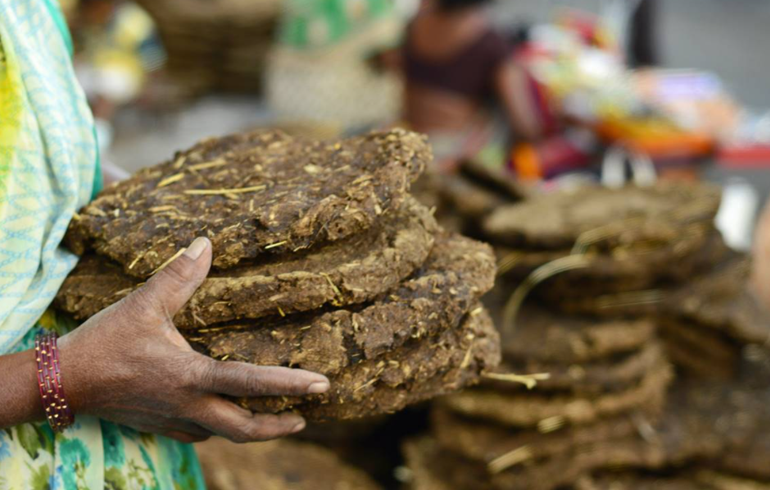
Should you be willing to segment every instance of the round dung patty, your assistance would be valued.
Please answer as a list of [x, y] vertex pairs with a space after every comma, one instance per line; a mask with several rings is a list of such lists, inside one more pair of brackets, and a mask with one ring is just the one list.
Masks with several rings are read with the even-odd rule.
[[[526, 360], [506, 359], [497, 371], [501, 373], [514, 373], [521, 375], [547, 373], [549, 378], [538, 381], [531, 393], [553, 393], [567, 392], [579, 395], [594, 395], [622, 391], [639, 383], [646, 373], [665, 360], [664, 351], [660, 342], [653, 339], [638, 350], [588, 362], [544, 362], [530, 359]], [[526, 389], [523, 385], [489, 379], [483, 384], [501, 391], [521, 391]]]
[[516, 247], [556, 250], [571, 248], [584, 233], [617, 224], [617, 229], [610, 230], [621, 242], [635, 241], [639, 238], [662, 240], [671, 239], [682, 233], [682, 226], [691, 223], [708, 223], [712, 221], [720, 202], [719, 192], [713, 188], [702, 185], [659, 185], [651, 188], [628, 187], [617, 189], [590, 187], [539, 196], [521, 203], [499, 208], [484, 221], [484, 232], [494, 241]]
[[665, 400], [665, 393], [671, 379], [671, 370], [667, 363], [661, 362], [648, 372], [637, 385], [619, 392], [601, 394], [593, 396], [551, 395], [526, 392], [517, 394], [495, 391], [485, 387], [456, 394], [441, 400], [448, 408], [462, 415], [493, 421], [506, 426], [519, 427], [534, 427], [556, 419], [567, 424], [588, 424], [602, 418], [612, 416], [642, 407], [662, 407]]
[[384, 212], [399, 205], [412, 182], [431, 159], [431, 151], [423, 136], [396, 129], [334, 142], [314, 141], [291, 137], [279, 131], [261, 131], [205, 140], [167, 162], [141, 170], [134, 177], [106, 189], [73, 219], [64, 242], [79, 255], [89, 248], [120, 263], [126, 273], [145, 279], [198, 236], [208, 236], [212, 241], [215, 267], [225, 269], [268, 252], [279, 253], [304, 249], [317, 243], [340, 240], [370, 228]]
[[517, 316], [514, 328], [510, 331], [503, 328], [502, 338], [504, 356], [519, 360], [531, 360], [566, 364], [595, 361], [615, 355], [638, 350], [655, 336], [655, 322], [650, 319], [596, 319], [563, 315], [549, 311], [545, 307], [527, 303], [521, 310]]
[[[362, 303], [395, 288], [425, 262], [433, 245], [437, 226], [428, 209], [409, 197], [400, 208], [390, 210], [371, 228], [360, 234], [323, 246], [297, 252], [267, 256], [255, 262], [244, 263], [234, 268], [213, 271], [174, 319], [175, 326], [183, 329], [202, 328], [214, 323], [242, 319], [257, 319], [281, 312], [285, 314], [313, 310], [328, 305], [341, 306]], [[142, 284], [140, 280], [125, 274], [119, 266], [103, 257], [91, 254], [84, 257], [59, 290], [56, 300], [57, 306], [80, 319], [88, 318], [127, 295]]]
[[331, 387], [328, 393], [303, 397], [266, 397], [240, 401], [244, 406], [256, 412], [276, 413], [288, 410], [295, 410], [308, 419], [316, 421], [352, 419], [396, 412], [408, 405], [453, 392], [476, 383], [484, 372], [490, 371], [500, 362], [499, 338], [489, 315], [482, 309], [476, 309], [463, 320], [459, 326], [447, 329], [433, 336], [415, 338], [398, 349], [388, 352], [377, 358], [358, 363], [330, 378]]

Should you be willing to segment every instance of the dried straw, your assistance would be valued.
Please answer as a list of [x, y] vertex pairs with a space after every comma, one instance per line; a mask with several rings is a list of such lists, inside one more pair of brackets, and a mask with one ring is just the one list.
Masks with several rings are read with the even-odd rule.
[[538, 381], [542, 381], [550, 379], [550, 373], [538, 373], [525, 375], [521, 375], [512, 373], [504, 374], [506, 373], [483, 373], [482, 377], [489, 379], [500, 381], [523, 384], [527, 389], [531, 390], [537, 385]]

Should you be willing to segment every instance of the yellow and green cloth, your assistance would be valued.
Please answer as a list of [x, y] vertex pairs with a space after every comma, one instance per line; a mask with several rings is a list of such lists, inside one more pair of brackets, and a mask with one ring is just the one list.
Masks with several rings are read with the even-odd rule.
[[[92, 116], [74, 76], [71, 61], [71, 43], [63, 18], [55, 0], [0, 0], [0, 355], [30, 348], [35, 334], [44, 328], [64, 332], [70, 327], [48, 308], [64, 278], [77, 263], [77, 257], [59, 245], [74, 212], [90, 200], [101, 184]], [[55, 435], [45, 423], [28, 424], [0, 430], [0, 490], [21, 489], [188, 489], [204, 488], [199, 466], [192, 447], [82, 415], [74, 426]]]

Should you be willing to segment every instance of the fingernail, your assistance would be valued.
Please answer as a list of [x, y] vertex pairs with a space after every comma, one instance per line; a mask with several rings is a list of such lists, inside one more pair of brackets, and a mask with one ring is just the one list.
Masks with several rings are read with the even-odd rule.
[[307, 392], [310, 394], [317, 394], [324, 393], [328, 390], [330, 386], [328, 381], [324, 381], [320, 382], [315, 382], [309, 385]]
[[187, 249], [184, 253], [184, 255], [195, 261], [199, 258], [209, 245], [209, 239], [202, 237], [200, 237], [195, 239], [191, 245]]
[[306, 422], [303, 420], [302, 420], [295, 425], [292, 430], [292, 433], [295, 433], [303, 430], [306, 426]]

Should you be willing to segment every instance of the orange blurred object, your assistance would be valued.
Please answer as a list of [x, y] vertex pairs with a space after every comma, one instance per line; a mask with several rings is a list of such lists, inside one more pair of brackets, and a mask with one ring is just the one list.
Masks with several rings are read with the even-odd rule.
[[705, 133], [685, 131], [670, 123], [661, 119], [633, 120], [626, 120], [616, 119], [603, 121], [595, 125], [594, 129], [601, 138], [609, 143], [619, 144], [633, 151], [647, 154], [653, 159], [686, 158], [696, 158], [710, 155], [714, 152], [716, 143], [713, 137]]

